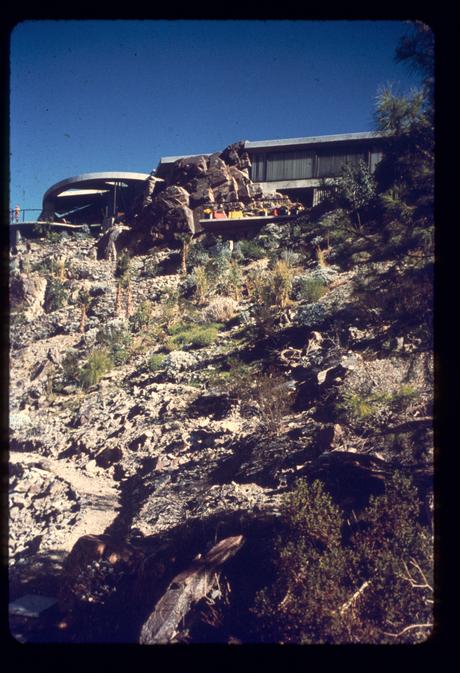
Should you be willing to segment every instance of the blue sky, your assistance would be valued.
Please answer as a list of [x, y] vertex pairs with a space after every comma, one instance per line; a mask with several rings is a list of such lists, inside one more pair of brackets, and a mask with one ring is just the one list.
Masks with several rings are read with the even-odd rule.
[[392, 82], [403, 94], [420, 83], [404, 64], [395, 64], [394, 55], [399, 39], [412, 29], [402, 21], [61, 21], [28, 21], [18, 24], [11, 34], [10, 135], [11, 168], [10, 203], [25, 208], [40, 208], [43, 194], [53, 183], [74, 175], [105, 170], [151, 172], [162, 156], [219, 151], [237, 140], [258, 140], [374, 130], [373, 115], [378, 87]]

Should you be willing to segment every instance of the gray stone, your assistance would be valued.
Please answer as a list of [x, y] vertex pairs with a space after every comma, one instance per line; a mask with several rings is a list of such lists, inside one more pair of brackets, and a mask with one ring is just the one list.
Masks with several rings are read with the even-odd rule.
[[9, 613], [16, 616], [37, 618], [52, 606], [57, 604], [57, 599], [45, 596], [31, 594], [27, 594], [9, 604]]

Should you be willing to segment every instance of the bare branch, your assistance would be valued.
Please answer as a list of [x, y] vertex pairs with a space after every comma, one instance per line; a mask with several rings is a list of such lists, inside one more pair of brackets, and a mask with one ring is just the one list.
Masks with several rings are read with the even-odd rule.
[[339, 614], [342, 616], [349, 608], [353, 606], [361, 595], [365, 590], [371, 583], [371, 580], [366, 580], [356, 592], [339, 608]]
[[410, 562], [417, 570], [419, 574], [423, 580], [423, 584], [418, 581], [411, 573], [408, 566], [404, 560], [402, 561], [406, 574], [399, 574], [398, 576], [403, 579], [409, 582], [413, 588], [426, 588], [433, 592], [433, 587], [429, 584], [425, 575], [421, 569], [419, 565], [415, 560], [411, 558]]
[[433, 623], [427, 623], [425, 624], [413, 624], [408, 626], [403, 629], [398, 633], [393, 633], [383, 632], [382, 630], [382, 634], [385, 635], [392, 637], [399, 637], [405, 633], [410, 630], [417, 629], [427, 628], [431, 628], [433, 627]]

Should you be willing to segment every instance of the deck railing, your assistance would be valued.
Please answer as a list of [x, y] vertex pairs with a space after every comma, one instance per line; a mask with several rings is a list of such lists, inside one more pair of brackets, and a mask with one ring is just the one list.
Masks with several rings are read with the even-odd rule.
[[42, 211], [42, 209], [32, 209], [29, 208], [25, 209], [9, 209], [9, 223], [12, 224], [29, 221], [36, 221], [39, 215]]

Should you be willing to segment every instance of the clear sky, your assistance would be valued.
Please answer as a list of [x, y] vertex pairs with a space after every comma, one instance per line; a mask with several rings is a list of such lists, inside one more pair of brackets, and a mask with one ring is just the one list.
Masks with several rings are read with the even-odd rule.
[[10, 205], [40, 209], [45, 190], [64, 178], [88, 172], [117, 171], [151, 172], [162, 156], [219, 151], [237, 140], [260, 140], [374, 130], [373, 115], [378, 87], [393, 82], [402, 94], [420, 83], [404, 64], [397, 64], [393, 57], [400, 37], [412, 30], [409, 24], [399, 21], [126, 21], [61, 20], [57, 21], [27, 21], [16, 25], [11, 35], [10, 151], [11, 155]]

